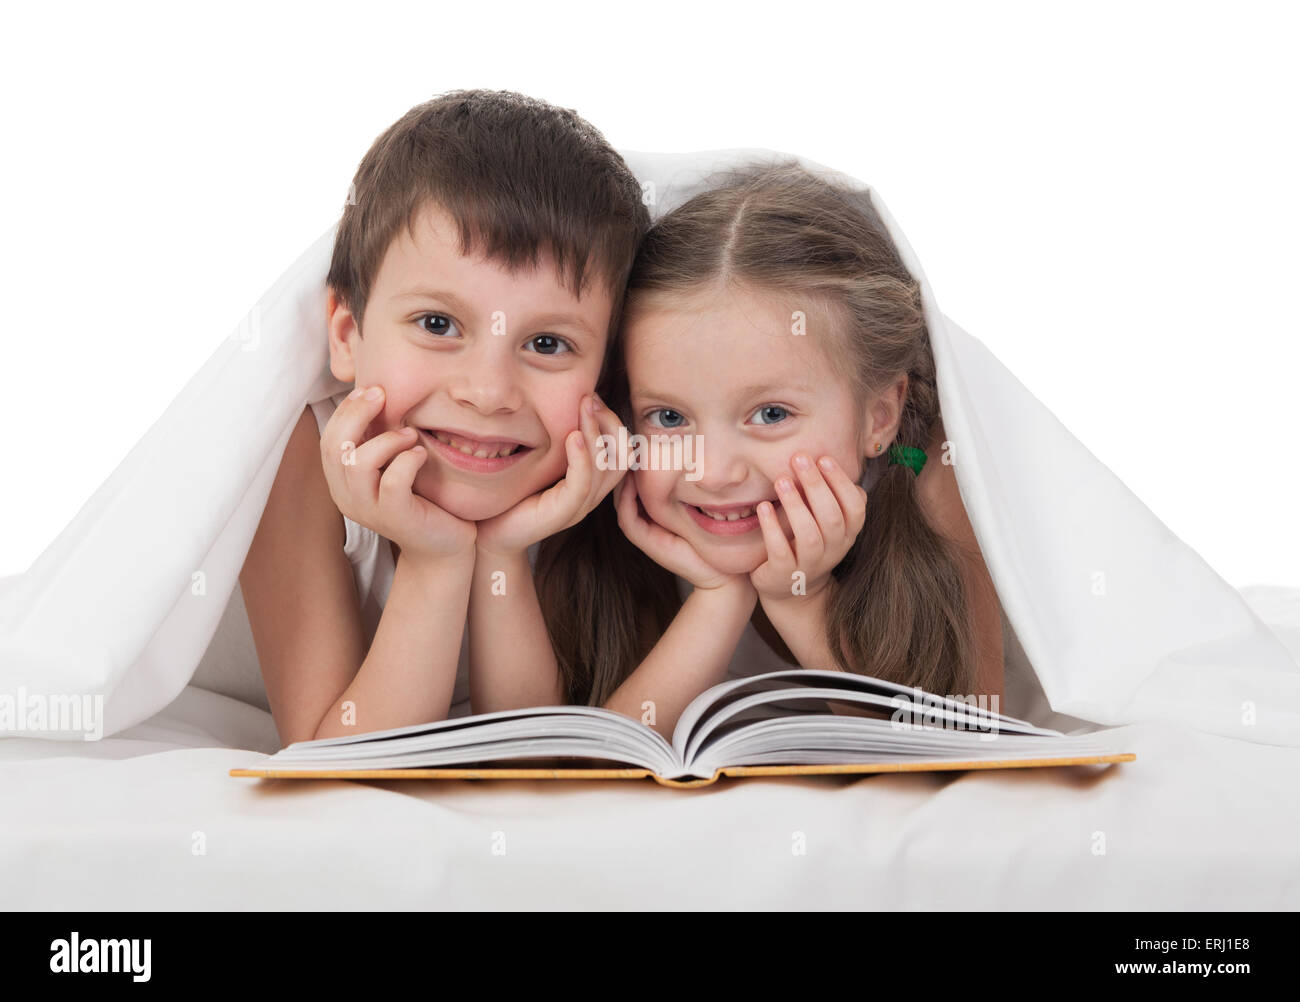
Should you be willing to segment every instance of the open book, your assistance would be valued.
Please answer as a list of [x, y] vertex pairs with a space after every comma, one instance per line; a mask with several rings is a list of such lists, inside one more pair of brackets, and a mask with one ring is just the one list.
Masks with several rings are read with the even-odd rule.
[[790, 669], [724, 682], [701, 693], [681, 713], [671, 743], [643, 722], [613, 711], [585, 706], [538, 707], [490, 713], [348, 736], [293, 743], [252, 768], [230, 770], [230, 775], [272, 778], [651, 778], [668, 786], [701, 786], [726, 776], [950, 770], [1112, 763], [1136, 758], [1088, 735], [1070, 736], [997, 713], [972, 701], [941, 697], [868, 676], [822, 670]]

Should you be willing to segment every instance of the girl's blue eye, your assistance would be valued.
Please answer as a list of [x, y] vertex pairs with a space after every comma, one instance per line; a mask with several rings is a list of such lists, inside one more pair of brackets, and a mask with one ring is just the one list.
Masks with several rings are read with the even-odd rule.
[[537, 353], [547, 355], [554, 355], [572, 352], [572, 346], [564, 339], [554, 335], [545, 334], [533, 337], [526, 344], [526, 350], [531, 350]]
[[[417, 322], [423, 331], [433, 335], [438, 339], [445, 337], [449, 332], [457, 329], [455, 324], [446, 315], [436, 314], [424, 314], [417, 318]], [[431, 329], [423, 324], [427, 320], [439, 321], [441, 326], [436, 329]]]
[[653, 425], [668, 429], [680, 427], [686, 419], [679, 412], [666, 408], [659, 408], [652, 411], [647, 415]]
[[788, 410], [780, 405], [766, 405], [761, 407], [754, 413], [753, 417], [760, 419], [756, 423], [763, 424], [776, 424], [786, 419], [789, 415]]

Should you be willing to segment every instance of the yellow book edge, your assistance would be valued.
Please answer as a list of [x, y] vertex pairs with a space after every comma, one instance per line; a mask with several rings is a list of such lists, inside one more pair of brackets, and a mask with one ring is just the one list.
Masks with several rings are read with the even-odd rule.
[[665, 779], [645, 768], [470, 768], [299, 770], [282, 768], [230, 769], [229, 776], [273, 779], [411, 779], [500, 780], [523, 779], [582, 780], [653, 778], [660, 785], [674, 788], [696, 788], [710, 785], [724, 777], [831, 775], [1028, 768], [1055, 766], [1096, 765], [1136, 761], [1134, 753], [1118, 753], [1105, 755], [969, 761], [867, 763], [824, 765], [781, 765], [721, 767], [709, 778], [683, 780]]

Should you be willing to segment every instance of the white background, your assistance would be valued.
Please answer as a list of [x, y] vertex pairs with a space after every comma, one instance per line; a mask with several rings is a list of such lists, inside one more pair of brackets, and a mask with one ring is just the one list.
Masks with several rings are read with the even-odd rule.
[[871, 182], [909, 237], [948, 315], [981, 340], [1175, 532], [1233, 584], [1300, 584], [1296, 384], [1300, 371], [1294, 293], [1300, 273], [1297, 18], [1285, 4], [799, 4], [570, 4], [209, 4], [203, 14], [166, 6], [7, 8], [3, 16], [3, 234], [0, 267], [6, 326], [0, 432], [4, 437], [0, 574], [21, 573], [61, 530], [267, 287], [338, 215], [355, 167], [373, 139], [411, 106], [447, 89], [478, 86], [518, 90], [579, 111], [621, 149], [679, 151], [746, 145], [796, 152]]

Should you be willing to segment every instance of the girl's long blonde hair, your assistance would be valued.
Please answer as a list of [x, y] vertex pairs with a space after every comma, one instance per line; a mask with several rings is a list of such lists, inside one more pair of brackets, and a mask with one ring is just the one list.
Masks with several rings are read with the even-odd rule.
[[[895, 445], [926, 449], [940, 416], [934, 362], [918, 284], [908, 273], [867, 195], [822, 178], [792, 160], [739, 167], [710, 178], [710, 187], [655, 223], [640, 246], [629, 281], [629, 316], [648, 301], [685, 296], [717, 283], [732, 283], [828, 306], [840, 327], [829, 346], [864, 403], [906, 374], [907, 388]], [[959, 551], [930, 527], [919, 505], [913, 469], [889, 464], [870, 492], [864, 529], [835, 570], [825, 637], [840, 669], [879, 677], [939, 694], [973, 694], [976, 674], [974, 634]], [[537, 564], [538, 595], [572, 702], [601, 705], [657, 642], [680, 605], [674, 577], [626, 540], [617, 524], [612, 494], [582, 523], [542, 543]], [[603, 399], [631, 425], [621, 337], [599, 387]]]

